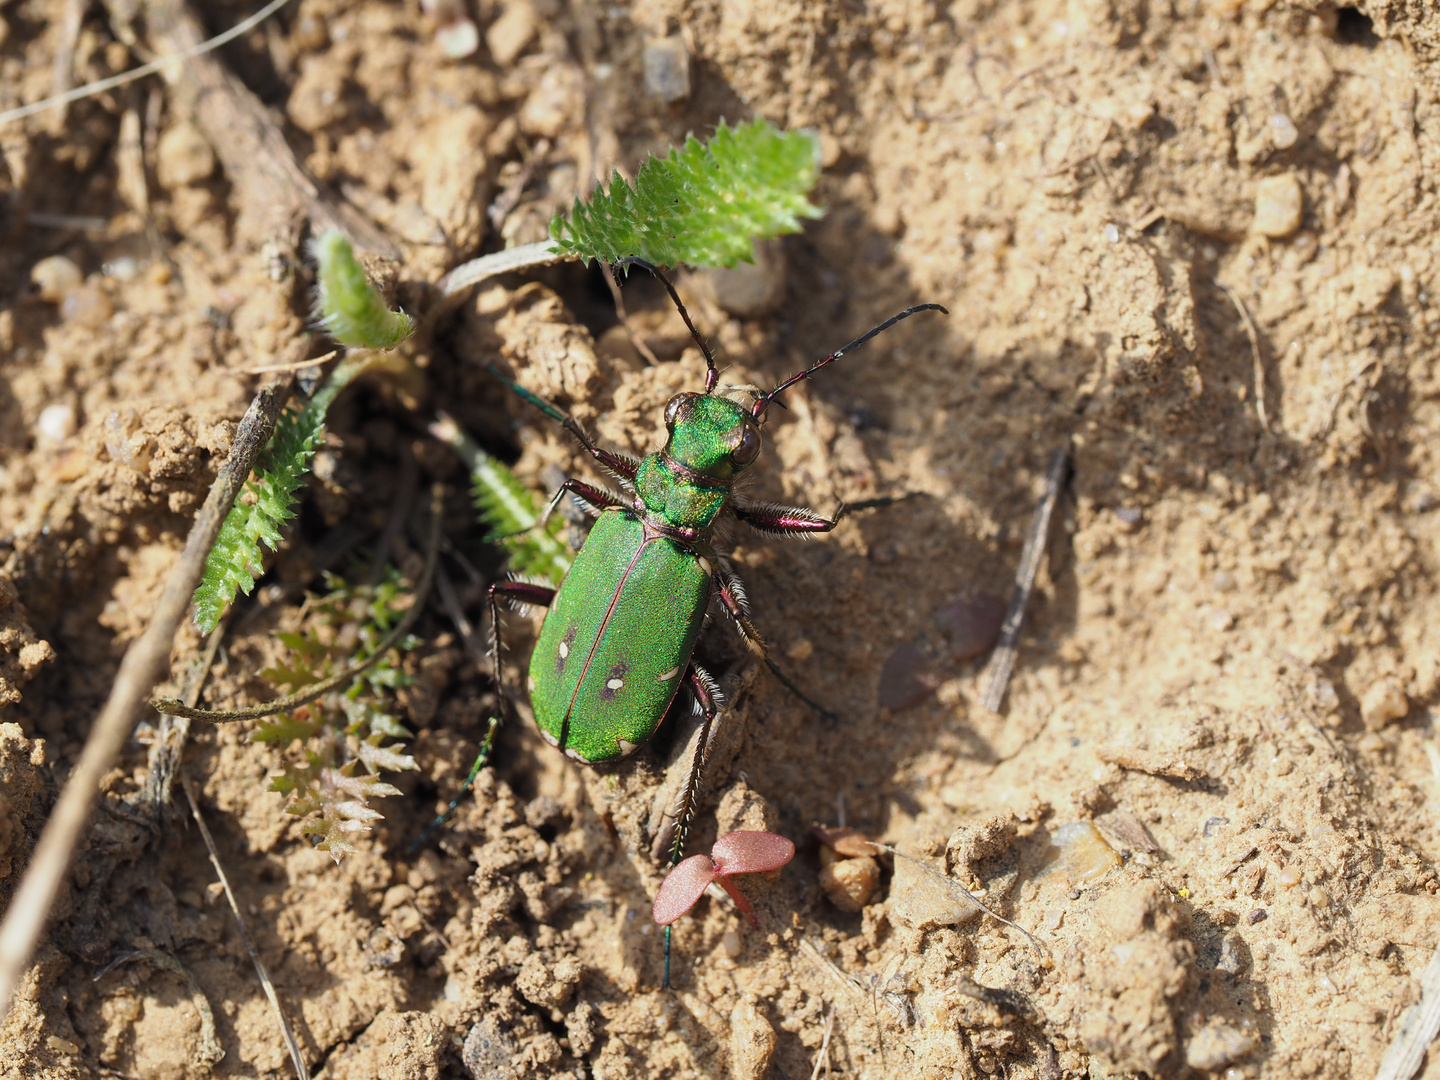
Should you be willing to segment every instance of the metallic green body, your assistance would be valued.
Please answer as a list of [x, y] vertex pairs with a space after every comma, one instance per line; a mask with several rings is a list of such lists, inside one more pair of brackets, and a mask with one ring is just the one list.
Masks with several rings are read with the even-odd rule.
[[635, 509], [609, 509], [601, 513], [550, 605], [530, 661], [528, 685], [535, 719], [544, 737], [576, 760], [597, 764], [621, 759], [646, 742], [658, 728], [686, 675], [711, 593], [714, 565], [709, 542], [712, 526], [730, 501], [734, 476], [754, 459], [759, 437], [746, 409], [726, 398], [686, 393], [673, 400], [666, 416], [670, 435], [664, 450], [643, 460], [635, 477]]
[[646, 537], [643, 521], [631, 511], [611, 510], [601, 514], [549, 609], [530, 661], [529, 683], [535, 720], [548, 741], [584, 763], [605, 763], [624, 757], [653, 736], [683, 680], [708, 601], [711, 580], [700, 559], [665, 536]]

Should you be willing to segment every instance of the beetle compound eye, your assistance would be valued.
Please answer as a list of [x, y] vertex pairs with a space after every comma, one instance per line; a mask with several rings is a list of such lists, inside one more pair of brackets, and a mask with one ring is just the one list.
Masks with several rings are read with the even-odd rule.
[[744, 428], [740, 439], [732, 452], [732, 458], [736, 465], [744, 466], [754, 461], [760, 449], [760, 435], [756, 428], [747, 424]]
[[678, 415], [685, 400], [690, 394], [678, 394], [668, 401], [664, 414], [664, 421], [667, 429], [672, 429], [676, 422]]

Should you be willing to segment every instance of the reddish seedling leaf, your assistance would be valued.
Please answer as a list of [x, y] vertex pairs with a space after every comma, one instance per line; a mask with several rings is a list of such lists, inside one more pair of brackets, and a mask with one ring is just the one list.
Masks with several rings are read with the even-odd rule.
[[655, 923], [666, 926], [678, 920], [690, 910], [715, 877], [715, 866], [708, 855], [698, 854], [683, 860], [671, 869], [662, 884], [654, 902], [652, 913]]
[[711, 855], [716, 864], [718, 873], [727, 874], [761, 872], [778, 869], [792, 861], [796, 848], [790, 840], [776, 834], [760, 831], [735, 831], [718, 838], [712, 849]]
[[653, 920], [660, 925], [672, 924], [688, 913], [711, 882], [718, 883], [732, 898], [751, 926], [758, 926], [752, 906], [730, 879], [731, 874], [762, 872], [781, 868], [794, 858], [795, 845], [786, 838], [767, 832], [741, 830], [721, 836], [712, 848], [711, 855], [695, 855], [681, 861], [667, 875], [659, 890], [652, 909]]

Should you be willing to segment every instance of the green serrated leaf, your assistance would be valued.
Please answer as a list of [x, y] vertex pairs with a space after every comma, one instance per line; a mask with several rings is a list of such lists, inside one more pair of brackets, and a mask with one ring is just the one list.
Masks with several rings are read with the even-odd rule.
[[576, 201], [568, 221], [557, 214], [549, 227], [556, 249], [583, 258], [612, 262], [634, 255], [659, 265], [730, 266], [752, 259], [753, 241], [799, 231], [803, 220], [823, 213], [806, 198], [819, 174], [818, 140], [808, 132], [782, 132], [764, 119], [732, 128], [722, 122], [706, 144], [690, 134], [682, 150], [674, 148], [666, 158], [649, 158], [641, 167], [632, 186], [615, 172], [608, 189], [595, 192], [587, 202]]
[[201, 583], [194, 594], [195, 624], [202, 633], [210, 633], [238, 591], [248, 595], [263, 572], [263, 549], [276, 550], [282, 541], [282, 527], [294, 516], [293, 505], [322, 436], [326, 411], [340, 391], [368, 363], [363, 359], [342, 361], [307, 404], [282, 413], [257, 473], [258, 480], [247, 485], [254, 503], [234, 503], [207, 558]]

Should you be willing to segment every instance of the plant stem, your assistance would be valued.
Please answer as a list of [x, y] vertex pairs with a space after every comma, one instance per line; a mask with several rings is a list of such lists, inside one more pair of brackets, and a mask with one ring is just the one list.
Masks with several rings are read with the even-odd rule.
[[563, 261], [574, 261], [579, 257], [558, 251], [550, 239], [507, 249], [472, 260], [454, 268], [436, 284], [442, 296], [451, 296], [487, 278], [535, 266], [548, 265]]

